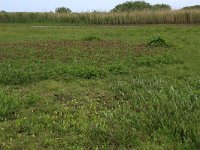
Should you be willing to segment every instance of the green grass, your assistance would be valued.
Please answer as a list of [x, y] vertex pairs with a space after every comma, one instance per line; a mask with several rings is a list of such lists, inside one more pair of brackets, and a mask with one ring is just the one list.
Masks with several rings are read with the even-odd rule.
[[[0, 24], [0, 31], [0, 149], [178, 149], [200, 149], [200, 47], [200, 26], [170, 25], [131, 26], [127, 27], [81, 26], [71, 26], [40, 28], [32, 27], [32, 24]], [[155, 38], [153, 46], [148, 44]], [[163, 46], [163, 42], [169, 46]]]

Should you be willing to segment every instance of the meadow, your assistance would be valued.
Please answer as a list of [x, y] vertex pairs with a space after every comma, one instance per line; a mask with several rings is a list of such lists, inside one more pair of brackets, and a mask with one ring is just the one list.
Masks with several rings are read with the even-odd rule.
[[178, 150], [183, 149], [194, 150], [200, 149], [200, 42], [200, 25], [162, 25], [118, 26], [44, 26], [40, 24], [15, 24], [0, 24], [0, 149], [107, 149], [161, 149]]

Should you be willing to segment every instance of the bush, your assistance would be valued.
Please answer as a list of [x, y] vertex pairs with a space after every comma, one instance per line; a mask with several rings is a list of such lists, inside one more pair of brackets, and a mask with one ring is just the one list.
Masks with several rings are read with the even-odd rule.
[[123, 11], [121, 12], [128, 11], [132, 11], [139, 10], [150, 9], [151, 7], [151, 5], [150, 4], [143, 1], [137, 1], [133, 2], [129, 1], [130, 2], [126, 2], [122, 4], [117, 5], [113, 10], [110, 11], [115, 12], [116, 12]]
[[153, 5], [152, 8], [152, 9], [157, 10], [171, 10], [171, 6], [166, 4], [155, 4], [157, 5]]
[[200, 11], [200, 5], [195, 5], [193, 6], [183, 7], [182, 10], [190, 10], [199, 9]]
[[72, 12], [70, 8], [60, 7], [58, 8], [56, 8], [55, 12], [58, 13], [71, 13]]
[[156, 47], [169, 47], [169, 46], [166, 42], [165, 40], [158, 36], [159, 37], [154, 37], [148, 44], [149, 46]]
[[171, 6], [166, 4], [162, 4], [150, 5], [150, 4], [143, 1], [137, 1], [133, 2], [129, 1], [130, 2], [126, 2], [118, 5], [113, 9], [110, 11], [115, 12], [123, 12], [136, 11], [140, 10], [139, 11], [147, 9], [152, 10], [171, 10]]

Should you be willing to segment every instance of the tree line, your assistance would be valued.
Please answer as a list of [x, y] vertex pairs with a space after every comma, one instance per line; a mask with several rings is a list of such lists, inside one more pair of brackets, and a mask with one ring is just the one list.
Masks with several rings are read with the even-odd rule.
[[[151, 4], [144, 1], [129, 1], [125, 2], [121, 4], [119, 4], [113, 8], [110, 12], [128, 12], [135, 11], [152, 10], [171, 10], [171, 6], [167, 4], [159, 4], [151, 5]], [[58, 13], [70, 13], [72, 12], [70, 8], [60, 7], [61, 8], [56, 8], [55, 12]], [[200, 9], [200, 5], [197, 5], [193, 6], [184, 7], [180, 10], [198, 9]], [[94, 12], [96, 12], [95, 10]]]
[[124, 12], [135, 11], [139, 11], [147, 9], [152, 10], [159, 10], [164, 9], [171, 10], [171, 6], [166, 4], [161, 4], [151, 5], [151, 4], [144, 1], [127, 1], [127, 2], [120, 4], [116, 6], [115, 7], [115, 8], [110, 11], [113, 12]]

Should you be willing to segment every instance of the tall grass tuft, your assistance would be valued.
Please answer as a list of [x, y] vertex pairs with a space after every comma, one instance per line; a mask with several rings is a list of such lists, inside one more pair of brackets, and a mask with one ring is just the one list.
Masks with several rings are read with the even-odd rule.
[[196, 24], [200, 23], [200, 10], [195, 9], [193, 10], [178, 10], [174, 11], [168, 10], [159, 10], [155, 11], [151, 10], [138, 11], [130, 12], [122, 12], [112, 13], [98, 12], [88, 13], [90, 12], [82, 13], [69, 13], [65, 14], [55, 13], [6, 13], [0, 13], [0, 23], [56, 23], [71, 24], [75, 24], [108, 25], [121, 25], [142, 24]]

